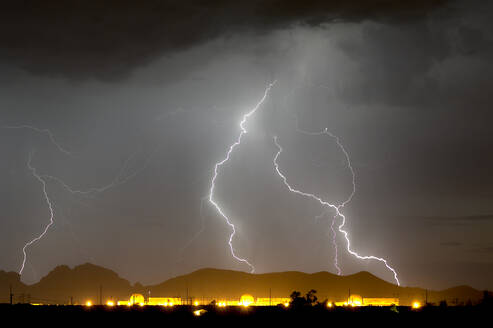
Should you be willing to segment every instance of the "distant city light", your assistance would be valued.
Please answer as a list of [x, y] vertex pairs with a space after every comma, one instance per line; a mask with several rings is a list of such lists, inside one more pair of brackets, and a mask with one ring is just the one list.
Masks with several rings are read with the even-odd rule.
[[421, 306], [422, 305], [418, 302], [416, 301], [412, 303], [412, 308], [415, 309], [419, 309]]
[[92, 302], [93, 301], [88, 300], [85, 304], [87, 307], [91, 307], [93, 305]]
[[240, 305], [247, 307], [253, 304], [255, 304], [255, 299], [252, 295], [246, 294], [244, 295], [242, 295], [240, 299]]
[[108, 300], [106, 304], [106, 305], [111, 307], [115, 305], [115, 304], [112, 300]]

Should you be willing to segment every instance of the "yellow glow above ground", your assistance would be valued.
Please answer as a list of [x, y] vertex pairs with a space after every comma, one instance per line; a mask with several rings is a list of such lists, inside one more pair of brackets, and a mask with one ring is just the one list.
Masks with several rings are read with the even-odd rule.
[[[211, 303], [211, 299], [207, 300], [198, 298], [193, 298], [185, 302], [179, 297], [149, 297], [147, 301], [144, 296], [140, 294], [131, 294], [129, 301], [118, 301], [116, 304], [121, 305], [142, 305], [160, 306], [171, 307], [177, 305], [192, 304], [195, 306], [207, 305]], [[217, 307], [236, 306], [274, 306], [281, 305], [285, 307], [289, 307], [291, 300], [290, 298], [256, 298], [249, 294], [244, 294], [239, 299], [231, 300], [220, 299], [215, 302]], [[353, 307], [366, 306], [386, 306], [399, 305], [399, 298], [364, 298], [359, 295], [351, 295], [347, 300], [334, 302], [329, 300], [325, 305], [329, 308], [336, 306], [349, 306]], [[412, 302], [412, 308], [416, 309], [422, 306], [419, 302]], [[115, 301], [109, 300], [106, 305], [111, 306], [115, 306]], [[93, 304], [89, 301], [85, 304], [89, 306]]]

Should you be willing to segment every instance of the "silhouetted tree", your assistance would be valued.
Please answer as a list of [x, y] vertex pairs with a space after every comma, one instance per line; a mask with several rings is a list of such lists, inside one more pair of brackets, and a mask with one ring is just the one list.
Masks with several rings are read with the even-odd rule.
[[301, 294], [301, 293], [297, 291], [293, 291], [290, 296], [291, 300], [293, 301], [298, 298], [300, 298]]
[[316, 295], [316, 290], [312, 289], [304, 296], [306, 297], [302, 297], [300, 292], [296, 291], [293, 291], [290, 296], [291, 298], [291, 306], [294, 308], [306, 306], [311, 306], [316, 305], [318, 299]]
[[292, 308], [298, 308], [305, 305], [306, 304], [306, 300], [302, 297], [301, 298], [301, 293], [297, 291], [293, 291], [290, 296], [291, 300], [291, 302], [290, 304]]
[[493, 294], [487, 290], [484, 290], [483, 293], [483, 297], [480, 304], [483, 306], [486, 306], [493, 307]]
[[316, 294], [316, 290], [312, 289], [306, 294], [305, 298], [307, 305], [314, 305], [317, 301], [318, 298], [317, 297], [315, 294]]

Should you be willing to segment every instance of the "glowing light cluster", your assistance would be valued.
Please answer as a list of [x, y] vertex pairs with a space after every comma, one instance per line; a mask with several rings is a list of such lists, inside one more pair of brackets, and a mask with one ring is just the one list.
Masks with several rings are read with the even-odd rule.
[[200, 316], [206, 313], [208, 311], [204, 309], [201, 309], [193, 311], [193, 314], [196, 316]]
[[247, 307], [253, 304], [255, 304], [255, 299], [252, 295], [246, 294], [244, 295], [242, 295], [240, 299], [240, 303], [242, 306]]

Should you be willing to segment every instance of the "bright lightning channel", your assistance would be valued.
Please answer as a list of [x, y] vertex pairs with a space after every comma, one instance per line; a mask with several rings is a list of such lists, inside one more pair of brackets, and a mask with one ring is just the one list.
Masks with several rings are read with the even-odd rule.
[[231, 155], [235, 148], [241, 144], [242, 137], [248, 132], [244, 126], [250, 116], [252, 116], [260, 107], [264, 102], [273, 86], [276, 84], [277, 80], [276, 80], [271, 83], [266, 88], [263, 96], [254, 108], [244, 115], [241, 120], [239, 125], [241, 130], [236, 140], [229, 148], [225, 157], [222, 161], [216, 163], [214, 169], [214, 173], [213, 177], [211, 181], [211, 185], [208, 199], [210, 203], [214, 206], [217, 211], [223, 218], [231, 229], [232, 231], [230, 235], [228, 243], [230, 248], [231, 255], [238, 261], [244, 263], [250, 267], [251, 273], [255, 272], [255, 267], [247, 260], [236, 255], [232, 242], [236, 232], [235, 226], [224, 212], [219, 205], [214, 199], [215, 183], [219, 173], [219, 169], [229, 160]]
[[22, 250], [23, 254], [23, 259], [21, 267], [19, 273], [21, 276], [24, 269], [27, 257], [26, 249], [33, 244], [39, 241], [46, 234], [48, 230], [54, 223], [54, 207], [49, 197], [47, 190], [47, 184], [41, 175], [38, 174], [36, 169], [32, 165], [32, 158], [33, 154], [32, 151], [29, 155], [28, 166], [29, 170], [31, 171], [33, 175], [42, 185], [42, 190], [50, 212], [50, 221], [45, 227], [42, 233], [38, 236], [25, 244]]
[[[348, 236], [348, 232], [343, 229], [346, 219], [345, 215], [341, 212], [341, 208], [349, 201], [346, 201], [339, 205], [335, 205], [328, 202], [313, 194], [298, 190], [292, 187], [287, 181], [286, 177], [279, 168], [278, 159], [283, 150], [278, 141], [277, 136], [274, 136], [274, 142], [278, 149], [278, 151], [275, 156], [273, 162], [277, 173], [281, 178], [286, 187], [292, 192], [308, 198], [314, 199], [318, 202], [323, 206], [335, 210], [337, 216], [341, 218], [343, 222], [339, 225], [338, 229], [344, 236], [346, 240], [347, 244], [347, 251], [352, 255], [359, 259], [364, 260], [376, 260], [384, 263], [387, 268], [393, 273], [396, 282], [400, 287], [400, 282], [396, 270], [389, 265], [386, 259], [377, 257], [372, 255], [368, 256], [361, 256], [356, 252], [351, 249], [350, 241]], [[325, 129], [324, 131], [329, 135], [334, 136]], [[349, 158], [348, 153], [344, 151], [348, 159]], [[336, 138], [337, 142], [341, 146], [338, 138]], [[353, 194], [347, 199], [351, 200]], [[355, 185], [353, 179], [353, 187]]]

